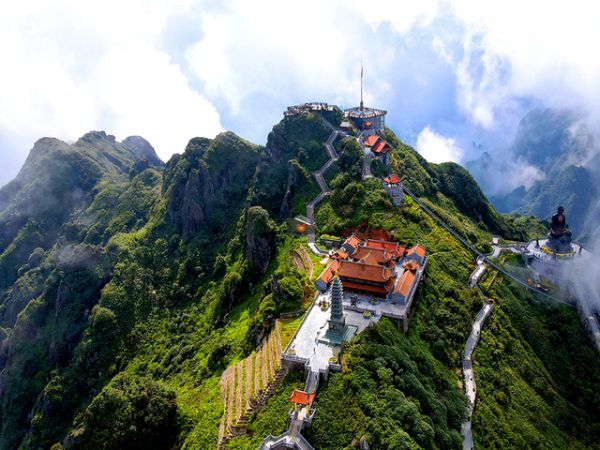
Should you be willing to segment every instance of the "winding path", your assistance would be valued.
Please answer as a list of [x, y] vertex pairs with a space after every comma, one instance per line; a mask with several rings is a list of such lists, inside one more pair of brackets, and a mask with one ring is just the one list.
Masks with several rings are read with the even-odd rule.
[[373, 177], [371, 170], [371, 156], [367, 152], [365, 145], [362, 139], [364, 134], [365, 133], [361, 132], [357, 135], [356, 139], [363, 153], [362, 179], [365, 180]]
[[306, 208], [306, 215], [310, 223], [307, 234], [308, 245], [312, 252], [320, 256], [325, 256], [326, 254], [317, 248], [315, 244], [314, 217], [314, 211], [316, 206], [329, 194], [330, 190], [324, 178], [325, 173], [338, 158], [338, 155], [332, 144], [338, 136], [338, 131], [334, 128], [326, 141], [325, 141], [324, 145], [327, 151], [329, 158], [327, 162], [318, 170], [312, 173], [321, 191], [314, 199], [307, 203]]
[[473, 449], [473, 444], [471, 424], [471, 419], [473, 412], [477, 394], [472, 361], [471, 357], [475, 347], [479, 341], [482, 324], [491, 312], [493, 307], [493, 302], [487, 301], [477, 315], [472, 327], [471, 333], [465, 345], [464, 353], [462, 363], [462, 367], [464, 382], [464, 386], [465, 392], [469, 401], [468, 414], [468, 420], [462, 425], [461, 432], [463, 439], [463, 450], [469, 450]]

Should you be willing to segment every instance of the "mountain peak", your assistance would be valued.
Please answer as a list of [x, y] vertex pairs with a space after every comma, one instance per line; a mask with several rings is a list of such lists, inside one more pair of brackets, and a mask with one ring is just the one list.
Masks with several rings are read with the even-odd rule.
[[79, 144], [84, 143], [94, 144], [100, 141], [106, 141], [112, 144], [116, 143], [116, 139], [115, 136], [107, 134], [105, 131], [97, 131], [93, 130], [85, 134], [79, 138], [75, 145]]
[[122, 145], [133, 152], [138, 158], [145, 158], [152, 165], [160, 166], [165, 163], [160, 159], [155, 150], [152, 146], [147, 140], [140, 136], [135, 136], [130, 136], [125, 139], [121, 142]]

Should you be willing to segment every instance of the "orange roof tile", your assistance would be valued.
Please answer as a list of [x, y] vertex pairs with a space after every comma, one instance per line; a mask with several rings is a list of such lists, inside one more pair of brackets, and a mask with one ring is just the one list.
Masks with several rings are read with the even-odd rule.
[[357, 280], [362, 280], [371, 282], [382, 283], [382, 284], [388, 282], [394, 275], [393, 269], [382, 266], [376, 265], [359, 263], [351, 261], [342, 260], [340, 263], [338, 275], [342, 278], [351, 278]]
[[315, 392], [309, 393], [296, 389], [295, 388], [288, 398], [289, 401], [297, 404], [304, 405], [310, 405], [315, 397]]
[[364, 138], [363, 143], [367, 146], [371, 147], [375, 145], [380, 138], [379, 137], [379, 136], [372, 134], [374, 135], [368, 135], [368, 136]]
[[413, 282], [415, 277], [415, 272], [409, 270], [405, 270], [400, 277], [394, 289], [394, 292], [406, 297]]
[[358, 247], [358, 246], [360, 243], [361, 242], [359, 238], [354, 235], [351, 235], [350, 237], [346, 239], [346, 241], [341, 245], [345, 245], [347, 244], [354, 248]]
[[382, 179], [387, 183], [392, 184], [400, 183], [399, 182], [401, 181], [399, 177], [395, 174], [392, 174]]
[[415, 253], [419, 256], [422, 257], [425, 255], [425, 249], [421, 244], [417, 244], [417, 245], [409, 249], [408, 250], [406, 253], [408, 255]]
[[355, 260], [364, 260], [368, 258], [369, 261], [374, 261], [370, 264], [380, 264], [389, 262], [394, 256], [393, 252], [389, 252], [383, 248], [373, 248], [361, 246], [350, 256]]
[[348, 253], [344, 250], [342, 249], [338, 249], [331, 254], [331, 258], [334, 259], [345, 259], [348, 257]]
[[329, 263], [325, 268], [319, 277], [325, 284], [328, 284], [331, 280], [336, 272], [338, 271], [340, 263], [340, 261], [336, 259], [332, 259]]
[[384, 240], [367, 239], [364, 243], [363, 248], [375, 249], [385, 249], [389, 253], [395, 258], [404, 255], [406, 247], [395, 242], [383, 241]]
[[379, 263], [379, 259], [374, 255], [369, 252], [364, 257], [360, 259], [360, 262], [365, 264], [378, 265]]
[[389, 144], [385, 141], [383, 140], [379, 140], [376, 145], [372, 147], [372, 151], [375, 153], [385, 153], [389, 152], [390, 148]]

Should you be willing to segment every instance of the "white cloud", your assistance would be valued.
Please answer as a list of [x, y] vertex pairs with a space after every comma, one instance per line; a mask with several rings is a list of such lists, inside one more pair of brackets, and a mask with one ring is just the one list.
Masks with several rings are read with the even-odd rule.
[[276, 0], [261, 0], [255, 1], [229, 0], [222, 9], [202, 14], [203, 38], [188, 49], [187, 58], [194, 73], [202, 83], [211, 98], [223, 99], [234, 115], [248, 114], [243, 104], [259, 95], [268, 99], [279, 99], [281, 108], [289, 101], [326, 100], [339, 103], [358, 103], [360, 60], [364, 61], [368, 87], [365, 91], [365, 102], [370, 105], [385, 97], [395, 87], [387, 69], [393, 62], [396, 51], [392, 41], [382, 45], [375, 37], [376, 30], [386, 17], [392, 17], [394, 29], [405, 33], [412, 27], [428, 23], [435, 12], [435, 1], [427, 1], [418, 6], [406, 1], [400, 3], [384, 0], [377, 0], [376, 4], [359, 1], [330, 1], [309, 0], [302, 2], [283, 2]]
[[[399, 131], [412, 135], [426, 124], [464, 141], [456, 130], [477, 129], [509, 136], [523, 111], [523, 98], [535, 98], [550, 106], [580, 106], [600, 114], [600, 58], [594, 46], [600, 39], [600, 29], [596, 23], [598, 5], [580, 0], [568, 3], [508, 0], [499, 4], [469, 0], [442, 1], [344, 0], [295, 2], [226, 0], [218, 3], [207, 0], [109, 0], [99, 3], [70, 0], [33, 1], [5, 4], [0, 19], [0, 54], [3, 59], [0, 83], [0, 149], [25, 152], [34, 140], [46, 134], [72, 140], [90, 129], [105, 129], [121, 138], [131, 133], [146, 136], [164, 158], [181, 149], [192, 135], [215, 135], [224, 119], [234, 130], [257, 139], [265, 134], [288, 103], [323, 99], [346, 107], [358, 102], [359, 61], [365, 61], [365, 102], [369, 105], [385, 105], [393, 116], [411, 119], [418, 113], [420, 118]], [[189, 39], [177, 34], [177, 49], [166, 48], [161, 33], [166, 29], [195, 30]], [[423, 106], [427, 92], [446, 95]], [[442, 63], [427, 60], [422, 50], [431, 47], [431, 59], [437, 56]], [[463, 154], [455, 150], [444, 157], [454, 159]], [[437, 76], [449, 67], [453, 76]], [[439, 90], [438, 82], [454, 84]], [[402, 102], [402, 106], [388, 104], [389, 100]], [[7, 178], [0, 172], [0, 184]], [[407, 90], [404, 81], [415, 88]]]
[[459, 162], [464, 152], [458, 146], [453, 138], [445, 137], [436, 132], [427, 125], [419, 134], [417, 138], [416, 147], [417, 151], [427, 160], [434, 163], [439, 163], [451, 161], [455, 162]]
[[[65, 0], [48, 3], [41, 0], [4, 5], [0, 17], [0, 53], [3, 62], [0, 74], [0, 131], [3, 135], [1, 152], [21, 152], [23, 159], [34, 141], [43, 136], [53, 136], [67, 140], [75, 139], [91, 129], [103, 129], [122, 138], [134, 134], [142, 135], [153, 144], [162, 158], [167, 159], [173, 152], [181, 152], [190, 137], [197, 135], [212, 136], [221, 130], [219, 114], [210, 102], [190, 86], [182, 71], [159, 46], [160, 34], [167, 19], [186, 10], [189, 2], [134, 1], [122, 2], [112, 0], [95, 4]], [[7, 181], [15, 173], [0, 173], [0, 183]]]
[[493, 127], [498, 116], [514, 107], [514, 100], [523, 97], [534, 97], [542, 100], [547, 106], [564, 107], [583, 107], [596, 114], [600, 113], [598, 108], [600, 92], [597, 85], [600, 78], [600, 60], [596, 48], [600, 35], [597, 19], [600, 13], [600, 5], [582, 0], [567, 2], [552, 2], [509, 0], [495, 3], [470, 0], [451, 1], [453, 12], [463, 25], [465, 31], [462, 38], [464, 55], [456, 64], [459, 97], [458, 102], [475, 123], [487, 128]]
[[429, 26], [438, 13], [439, 7], [439, 1], [435, 0], [423, 0], [416, 2], [412, 0], [371, 0], [367, 2], [363, 0], [351, 0], [350, 3], [364, 18], [369, 25], [374, 28], [379, 27], [381, 23], [389, 22], [395, 31], [403, 34], [409, 31], [414, 25], [425, 26]]

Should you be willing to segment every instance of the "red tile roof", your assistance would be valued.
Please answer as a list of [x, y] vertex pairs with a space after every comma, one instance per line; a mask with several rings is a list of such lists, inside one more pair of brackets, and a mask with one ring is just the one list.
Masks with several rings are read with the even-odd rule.
[[331, 254], [331, 258], [334, 259], [345, 259], [348, 257], [348, 253], [345, 250], [341, 249], [337, 249]]
[[376, 256], [371, 254], [371, 252], [369, 252], [362, 258], [360, 260], [361, 263], [368, 264], [376, 265], [380, 264], [380, 260]]
[[345, 245], [347, 244], [354, 248], [357, 248], [360, 243], [361, 242], [359, 238], [354, 235], [353, 235], [346, 239], [346, 241], [341, 245]]
[[364, 243], [363, 248], [376, 249], [385, 249], [389, 253], [391, 253], [392, 257], [396, 258], [400, 256], [403, 256], [406, 248], [406, 246], [393, 242], [371, 239], [367, 239]]
[[319, 277], [325, 284], [328, 284], [331, 280], [336, 272], [338, 271], [340, 263], [340, 260], [334, 259], [329, 262], [329, 263], [325, 268]]
[[349, 278], [384, 284], [390, 280], [394, 275], [393, 269], [378, 265], [366, 264], [342, 260], [340, 263], [338, 274], [341, 278]]
[[365, 137], [363, 141], [366, 146], [371, 147], [375, 145], [378, 141], [380, 139], [379, 136], [372, 134], [374, 135], [369, 135], [366, 137]]
[[394, 252], [389, 252], [384, 248], [374, 248], [362, 246], [359, 246], [357, 250], [351, 255], [352, 259], [357, 260], [363, 260], [368, 258], [371, 261], [375, 261], [370, 264], [382, 264], [388, 262], [394, 258]]
[[288, 398], [289, 401], [297, 404], [304, 405], [310, 405], [315, 397], [315, 392], [309, 393], [296, 389], [295, 388]]
[[414, 271], [418, 269], [419, 268], [419, 264], [417, 261], [413, 260], [408, 260], [403, 263], [403, 267], [408, 270]]
[[400, 277], [394, 289], [394, 292], [406, 297], [413, 282], [415, 277], [415, 272], [409, 270], [405, 270]]
[[393, 174], [390, 175], [382, 179], [387, 183], [392, 184], [400, 183], [399, 182], [401, 181], [399, 177], [397, 175]]
[[383, 140], [379, 140], [376, 145], [372, 147], [372, 151], [375, 153], [385, 153], [389, 152], [390, 148], [389, 144], [385, 141]]
[[417, 244], [417, 245], [409, 249], [408, 250], [406, 253], [408, 255], [415, 253], [419, 256], [422, 257], [425, 255], [425, 249], [421, 244]]

